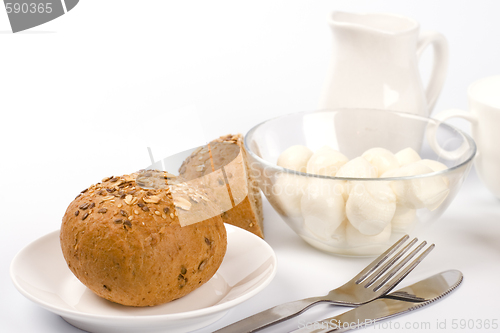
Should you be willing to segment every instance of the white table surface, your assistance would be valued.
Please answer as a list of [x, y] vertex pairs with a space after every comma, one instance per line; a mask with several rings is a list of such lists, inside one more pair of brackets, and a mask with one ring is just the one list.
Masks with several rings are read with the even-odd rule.
[[[331, 51], [327, 14], [332, 10], [393, 12], [416, 18], [424, 28], [443, 32], [450, 44], [450, 65], [446, 83], [436, 108], [437, 112], [452, 107], [467, 108], [466, 89], [471, 82], [482, 77], [500, 73], [500, 36], [499, 3], [491, 1], [360, 1], [256, 1], [241, 3], [226, 1], [150, 1], [144, 2], [109, 0], [96, 2], [82, 1], [67, 15], [24, 33], [10, 34], [6, 13], [0, 9], [0, 171], [2, 176], [0, 191], [0, 332], [78, 332], [59, 317], [35, 305], [16, 291], [9, 278], [9, 265], [15, 254], [30, 242], [58, 228], [65, 208], [78, 192], [106, 176], [129, 173], [149, 165], [148, 145], [172, 150], [190, 142], [195, 123], [207, 139], [231, 132], [244, 133], [257, 123], [274, 116], [316, 108]], [[444, 215], [421, 238], [436, 243], [436, 248], [422, 264], [405, 279], [405, 285], [447, 269], [460, 269], [465, 275], [464, 283], [458, 290], [440, 302], [392, 321], [413, 327], [404, 331], [442, 332], [495, 331], [477, 327], [478, 321], [500, 319], [498, 300], [500, 293], [500, 202], [483, 187], [473, 171]], [[279, 303], [324, 293], [348, 280], [368, 263], [370, 259], [352, 259], [325, 254], [313, 249], [296, 236], [265, 201], [265, 238], [277, 253], [279, 267], [275, 279], [264, 291], [233, 309], [220, 320], [199, 332], [209, 332]], [[308, 322], [339, 313], [346, 309], [322, 305], [267, 332], [285, 332], [296, 328], [300, 320]], [[474, 320], [476, 329], [452, 329], [453, 321]], [[422, 58], [424, 78], [430, 67], [431, 51]], [[397, 331], [394, 325], [366, 329], [376, 332]], [[186, 117], [180, 110], [195, 110], [195, 117]], [[468, 132], [467, 123], [455, 122]]]

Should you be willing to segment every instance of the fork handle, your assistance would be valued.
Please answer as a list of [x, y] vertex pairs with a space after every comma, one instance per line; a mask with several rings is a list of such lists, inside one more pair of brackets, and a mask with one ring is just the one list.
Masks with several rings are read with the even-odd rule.
[[241, 333], [248, 333], [255, 332], [259, 330], [294, 317], [300, 314], [313, 305], [320, 302], [325, 301], [324, 297], [312, 297], [304, 299], [290, 302], [279, 305], [268, 309], [239, 321], [214, 332], [215, 333], [232, 333], [236, 332]]

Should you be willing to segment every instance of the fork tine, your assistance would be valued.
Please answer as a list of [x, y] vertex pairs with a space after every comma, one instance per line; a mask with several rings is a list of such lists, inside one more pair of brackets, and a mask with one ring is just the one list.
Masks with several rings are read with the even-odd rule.
[[436, 246], [433, 244], [431, 245], [405, 268], [389, 282], [386, 284], [389, 279], [414, 256], [418, 252], [428, 243], [424, 241], [411, 253], [399, 264], [385, 276], [381, 283], [376, 286], [373, 290], [377, 292], [384, 287], [383, 293], [387, 293], [391, 290], [409, 274], [434, 248]]
[[363, 270], [359, 274], [354, 277], [356, 285], [360, 283], [364, 280], [384, 262], [391, 255], [410, 237], [407, 235], [405, 235], [387, 250], [372, 262]]
[[401, 268], [413, 258], [427, 243], [428, 242], [424, 241], [422, 243], [409, 254], [400, 262], [387, 273], [384, 276], [378, 284], [373, 290], [376, 291], [398, 272]]
[[370, 287], [373, 283], [375, 283], [377, 279], [395, 264], [418, 240], [419, 239], [415, 238], [409, 243], [385, 264], [369, 277], [371, 278], [366, 282], [365, 287], [366, 288]]

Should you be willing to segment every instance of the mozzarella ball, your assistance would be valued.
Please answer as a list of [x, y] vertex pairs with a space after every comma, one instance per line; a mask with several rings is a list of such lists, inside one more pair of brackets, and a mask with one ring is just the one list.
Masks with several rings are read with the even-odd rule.
[[278, 166], [296, 171], [303, 172], [307, 172], [307, 165], [308, 161], [313, 154], [313, 152], [308, 148], [304, 146], [300, 145], [295, 145], [288, 148], [282, 152], [278, 159], [277, 164]]
[[346, 215], [351, 224], [361, 233], [365, 235], [376, 235], [383, 231], [393, 218], [396, 207], [396, 197], [388, 182], [376, 181], [378, 182], [353, 182], [357, 184], [352, 187], [349, 197], [346, 204]]
[[395, 175], [398, 169], [391, 169], [393, 170], [389, 170], [385, 172], [381, 175], [380, 174], [379, 178], [386, 178], [395, 177]]
[[363, 234], [349, 222], [346, 227], [346, 236], [347, 244], [354, 247], [357, 247], [373, 245], [383, 243], [389, 240], [391, 233], [391, 224], [388, 224], [379, 234], [373, 235], [367, 235]]
[[346, 244], [346, 227], [349, 221], [344, 220], [340, 226], [333, 233], [328, 241], [320, 241], [315, 238], [311, 237], [303, 237], [304, 240], [311, 245], [323, 251], [330, 252], [338, 254], [343, 254], [350, 255], [348, 248], [345, 248]]
[[439, 162], [434, 160], [427, 159], [423, 159], [418, 162], [429, 167], [434, 171], [432, 172], [437, 172], [448, 169], [448, 167], [442, 163]]
[[[441, 171], [449, 169], [448, 168], [448, 167], [442, 163], [438, 162], [438, 161], [426, 159], [422, 159], [419, 163], [426, 165], [432, 169], [434, 171], [432, 172], [437, 172]], [[448, 187], [450, 182], [447, 176], [442, 176], [445, 183]]]
[[391, 222], [392, 231], [396, 233], [408, 233], [412, 228], [417, 221], [416, 213], [416, 209], [408, 208], [397, 204], [395, 213], [393, 218]]
[[342, 184], [339, 182], [317, 178], [310, 180], [305, 192], [301, 199], [301, 210], [304, 221], [305, 228], [320, 239], [327, 241], [331, 240], [335, 231], [340, 225], [345, 218], [345, 203], [342, 194]]
[[[377, 178], [377, 173], [374, 168], [367, 160], [362, 157], [357, 157], [357, 158], [350, 160], [339, 169], [335, 177], [356, 178]], [[344, 195], [344, 200], [347, 201], [350, 192], [353, 185], [351, 181], [346, 181]]]
[[[432, 211], [439, 207], [446, 198], [450, 192], [447, 184], [442, 176], [434, 176], [432, 177], [417, 178], [408, 180], [400, 180], [391, 182], [391, 186], [397, 197], [398, 204], [406, 207], [415, 209], [426, 208]], [[401, 177], [419, 175], [434, 172], [431, 168], [419, 162], [416, 162], [402, 167], [395, 172], [394, 177]]]
[[416, 151], [411, 148], [408, 147], [396, 153], [395, 155], [401, 167], [418, 161], [421, 160], [421, 159], [419, 155]]
[[330, 147], [324, 146], [316, 151], [309, 160], [307, 164], [307, 173], [334, 177], [341, 166], [348, 162], [348, 158], [346, 156]]
[[397, 169], [400, 165], [398, 160], [392, 152], [384, 148], [373, 148], [363, 152], [362, 157], [364, 158], [374, 167], [377, 172], [377, 176], [379, 176], [390, 170]]
[[272, 188], [272, 194], [273, 202], [283, 214], [289, 217], [301, 217], [301, 199], [308, 185], [308, 177], [285, 173], [281, 173], [276, 175], [274, 186]]
[[358, 157], [351, 160], [344, 164], [338, 171], [335, 177], [354, 178], [376, 178], [377, 176], [376, 170], [374, 168], [367, 160], [362, 157]]

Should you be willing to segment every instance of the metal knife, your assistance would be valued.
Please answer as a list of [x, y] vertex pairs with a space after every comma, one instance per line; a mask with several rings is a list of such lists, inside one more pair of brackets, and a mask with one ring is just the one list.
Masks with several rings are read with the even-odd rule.
[[303, 324], [299, 324], [299, 329], [291, 332], [296, 333], [316, 333], [343, 332], [373, 324], [379, 321], [397, 316], [419, 308], [429, 304], [439, 299], [455, 290], [461, 283], [463, 279], [463, 274], [457, 270], [449, 270], [430, 277], [407, 287], [401, 289], [339, 315], [313, 323]]

